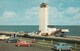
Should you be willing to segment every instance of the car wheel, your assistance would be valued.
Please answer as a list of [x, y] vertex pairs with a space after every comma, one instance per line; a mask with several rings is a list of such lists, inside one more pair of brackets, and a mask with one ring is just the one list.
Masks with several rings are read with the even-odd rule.
[[10, 41], [7, 42], [10, 43]]
[[62, 51], [62, 49], [59, 49], [59, 51]]
[[70, 51], [74, 50], [72, 49], [74, 48], [70, 48]]
[[27, 45], [30, 46], [32, 45]]
[[21, 45], [16, 45], [19, 46]]

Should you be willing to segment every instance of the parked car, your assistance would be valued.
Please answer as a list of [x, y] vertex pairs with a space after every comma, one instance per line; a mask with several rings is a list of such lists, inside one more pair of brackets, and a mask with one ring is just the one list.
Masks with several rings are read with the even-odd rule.
[[8, 41], [6, 42], [11, 43], [15, 43], [19, 41], [19, 39], [17, 38], [12, 37], [6, 40]]
[[29, 38], [31, 36], [27, 34], [29, 33], [23, 35], [25, 36], [22, 37], [26, 38]]
[[74, 47], [67, 43], [56, 42], [58, 43], [54, 43], [53, 48], [55, 50], [59, 50], [60, 51], [65, 50], [72, 51], [73, 48]]
[[0, 40], [4, 40], [10, 38], [10, 37], [5, 35], [1, 35], [0, 38]]
[[19, 46], [31, 46], [33, 44], [30, 42], [26, 42], [25, 40], [21, 40], [19, 41], [14, 45]]
[[66, 36], [65, 32], [62, 32], [54, 35], [57, 37], [66, 37]]

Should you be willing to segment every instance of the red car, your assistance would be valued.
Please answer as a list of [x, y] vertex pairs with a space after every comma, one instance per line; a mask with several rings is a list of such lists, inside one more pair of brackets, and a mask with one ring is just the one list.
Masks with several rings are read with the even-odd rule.
[[16, 45], [17, 46], [31, 46], [32, 43], [30, 42], [26, 42], [25, 40], [21, 40], [17, 42]]

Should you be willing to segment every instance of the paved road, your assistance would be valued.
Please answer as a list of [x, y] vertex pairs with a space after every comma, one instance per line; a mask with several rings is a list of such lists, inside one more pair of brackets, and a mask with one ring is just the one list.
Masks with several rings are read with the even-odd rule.
[[[15, 43], [7, 43], [4, 41], [0, 41], [0, 51], [55, 51], [50, 48], [38, 45], [33, 45], [30, 47], [19, 47], [15, 46]], [[75, 51], [80, 51], [80, 50], [72, 50]]]
[[19, 47], [15, 46], [15, 43], [7, 43], [4, 41], [0, 41], [0, 51], [54, 51], [50, 48], [41, 46], [35, 45], [30, 46], [32, 47]]

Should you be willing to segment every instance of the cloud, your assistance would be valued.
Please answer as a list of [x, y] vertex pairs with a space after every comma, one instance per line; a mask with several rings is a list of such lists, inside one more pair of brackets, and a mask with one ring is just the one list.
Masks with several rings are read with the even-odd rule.
[[16, 17], [16, 13], [11, 11], [6, 11], [3, 13], [3, 17], [8, 18]]
[[[78, 22], [79, 24], [80, 20], [79, 22], [80, 14], [80, 8], [74, 7], [68, 7], [61, 11], [58, 11], [60, 10], [56, 7], [48, 7], [50, 8], [49, 11], [49, 16], [50, 14], [49, 19], [49, 24], [50, 24], [54, 25], [52, 24], [57, 25], [75, 25], [76, 23], [76, 26]], [[75, 20], [75, 21], [74, 22], [74, 20]], [[72, 22], [71, 23], [71, 21], [72, 21]]]
[[72, 1], [74, 0], [66, 0], [68, 1], [64, 0], [59, 0], [62, 2], [71, 2], [72, 3], [76, 1], [77, 0]]
[[[80, 14], [80, 8], [76, 7], [68, 7], [63, 10], [59, 11], [59, 8], [55, 7], [49, 6], [48, 11], [49, 9], [49, 18], [48, 16], [49, 20], [49, 24], [56, 25], [69, 25], [74, 24], [72, 23], [74, 22], [73, 20], [76, 18], [79, 18], [80, 16], [79, 12]], [[30, 8], [25, 11], [26, 19], [31, 21], [35, 23], [33, 24], [38, 24], [39, 17], [38, 19], [39, 15], [38, 16], [39, 12], [39, 7], [32, 7], [34, 8]], [[77, 22], [77, 20], [75, 21], [76, 22]], [[73, 22], [72, 22], [70, 21], [73, 21]]]
[[30, 19], [30, 17], [25, 17], [26, 19]]
[[67, 8], [65, 12], [67, 13], [65, 14], [71, 14], [72, 15], [76, 14], [80, 12], [80, 8], [70, 7], [68, 8]]
[[[39, 8], [37, 5], [36, 7], [28, 8], [24, 10], [24, 11], [19, 14], [13, 11], [7, 11], [3, 12], [3, 16], [2, 17], [6, 18], [1, 21], [2, 22], [3, 20], [4, 23], [14, 25], [37, 25], [39, 20], [39, 14], [38, 16], [39, 12]], [[72, 24], [76, 25], [75, 24], [79, 23], [79, 20], [77, 20], [80, 16], [80, 8], [74, 7], [68, 7], [63, 10], [60, 11], [59, 8], [55, 7], [49, 6], [49, 24], [56, 25], [74, 25]], [[72, 17], [70, 16], [73, 15]], [[13, 18], [14, 16], [14, 20]], [[0, 15], [0, 17], [1, 17], [1, 16]], [[9, 18], [11, 19], [8, 19]], [[6, 19], [6, 20], [5, 21], [5, 19]], [[72, 21], [72, 22], [71, 23], [71, 21]]]
[[[26, 24], [33, 25], [37, 25], [38, 23], [38, 19], [39, 15], [38, 17], [39, 10], [39, 7], [38, 6], [34, 7], [25, 9], [23, 13], [22, 14], [22, 18], [25, 23], [26, 21]], [[24, 21], [24, 19], [25, 19], [25, 20]]]
[[76, 19], [80, 19], [80, 13], [77, 14], [72, 18]]
[[56, 17], [58, 17], [59, 12], [58, 9], [59, 8], [49, 6], [49, 16]]
[[30, 15], [28, 16], [33, 15], [38, 15], [38, 13], [39, 7], [35, 7], [27, 9], [26, 8], [26, 13], [25, 11], [26, 15]]
[[24, 12], [24, 17], [29, 19], [33, 19], [33, 20], [39, 17], [38, 14], [39, 16], [39, 7], [31, 7], [33, 8], [26, 9]]

